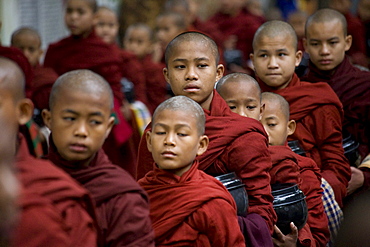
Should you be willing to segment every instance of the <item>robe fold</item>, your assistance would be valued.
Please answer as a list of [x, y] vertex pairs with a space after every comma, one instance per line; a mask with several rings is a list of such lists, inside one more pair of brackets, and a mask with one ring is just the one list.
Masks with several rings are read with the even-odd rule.
[[123, 146], [132, 135], [132, 130], [120, 111], [120, 107], [122, 106], [124, 97], [121, 89], [121, 85], [120, 81], [122, 77], [121, 68], [122, 61], [119, 55], [112, 47], [105, 43], [92, 31], [88, 37], [84, 38], [77, 36], [69, 36], [55, 43], [50, 44], [46, 53], [44, 63], [44, 67], [49, 67], [54, 69], [59, 76], [69, 71], [80, 69], [88, 69], [102, 76], [110, 85], [114, 95], [114, 109], [118, 123], [113, 127], [111, 132], [107, 139], [104, 147], [110, 159], [118, 165], [128, 170], [135, 170], [135, 158], [133, 162], [122, 162], [123, 158], [122, 153], [131, 158], [132, 150]]
[[150, 201], [150, 214], [155, 234], [155, 238], [156, 246], [200, 246], [204, 247], [209, 246], [245, 246], [244, 239], [239, 227], [237, 219], [235, 202], [231, 195], [223, 185], [216, 179], [206, 174], [202, 171], [198, 170], [198, 161], [195, 161], [190, 169], [180, 177], [170, 172], [157, 168], [155, 164], [154, 170], [147, 173], [145, 177], [139, 180], [139, 184], [147, 191]]
[[117, 166], [112, 164], [101, 148], [87, 167], [75, 167], [72, 162], [64, 160], [58, 153], [51, 137], [49, 140], [50, 145], [48, 158], [69, 174], [90, 192], [96, 204], [97, 220], [100, 231], [101, 241], [104, 246], [154, 246], [153, 238], [154, 238], [149, 215], [149, 211], [148, 198], [146, 193], [126, 171]]
[[302, 79], [311, 82], [327, 82], [338, 96], [343, 105], [344, 115], [343, 130], [345, 136], [349, 132], [356, 140], [360, 144], [359, 149], [360, 154], [364, 159], [370, 151], [370, 81], [370, 72], [361, 70], [353, 66], [347, 56], [333, 71], [321, 71], [310, 62], [308, 71]]
[[306, 152], [307, 156], [313, 159], [321, 170], [321, 175], [327, 180], [334, 190], [335, 198], [339, 205], [343, 206], [342, 201], [346, 194], [346, 188], [351, 175], [350, 167], [348, 161], [345, 157], [342, 145], [342, 130], [343, 112], [342, 105], [337, 96], [327, 83], [310, 83], [300, 81], [295, 73], [287, 88], [276, 90], [268, 86], [259, 79], [258, 80], [262, 90], [276, 93], [284, 97], [288, 102], [290, 106], [290, 119], [296, 120], [297, 126], [294, 134], [288, 137], [288, 141], [297, 140]]
[[21, 211], [20, 219], [15, 229], [13, 237], [11, 242], [11, 246], [97, 246], [97, 237], [94, 206], [93, 202], [86, 190], [79, 185], [67, 174], [48, 161], [34, 158], [29, 154], [25, 139], [21, 136], [15, 164], [21, 186], [21, 192], [19, 200]]
[[[256, 213], [264, 218], [271, 232], [273, 231], [273, 225], [276, 221], [276, 215], [272, 205], [273, 198], [271, 194], [269, 170], [271, 167], [271, 158], [268, 149], [267, 135], [263, 127], [257, 120], [246, 118], [232, 112], [221, 96], [214, 90], [210, 110], [204, 110], [206, 117], [206, 124], [205, 133], [209, 138], [210, 142], [207, 151], [196, 159], [200, 161], [199, 169], [213, 176], [221, 175], [231, 172], [235, 172], [245, 185], [249, 200], [249, 204], [248, 213]], [[153, 169], [152, 163], [153, 161], [151, 154], [147, 148], [144, 134], [141, 140], [139, 148], [138, 170], [137, 174], [139, 178], [143, 177], [147, 172]], [[146, 130], [150, 131], [150, 125]]]
[[34, 67], [34, 77], [32, 85], [32, 92], [33, 90], [32, 96], [32, 100], [36, 108], [40, 110], [45, 109], [49, 109], [49, 100], [51, 89], [55, 81], [57, 80], [58, 76], [55, 71], [51, 68], [47, 68], [40, 65], [38, 65]]
[[[321, 179], [320, 170], [312, 159], [298, 155], [292, 151], [287, 145], [283, 146], [270, 146], [269, 150], [271, 154], [273, 169], [270, 171], [271, 179], [274, 180], [274, 173], [278, 179], [276, 182], [283, 183], [296, 183], [305, 195], [308, 209], [308, 216], [306, 225], [299, 231], [298, 236], [299, 241], [298, 246], [325, 246], [329, 240], [330, 236], [327, 217], [324, 210], [322, 199]], [[289, 174], [282, 169], [278, 170], [273, 168], [281, 165], [284, 163], [285, 171], [289, 171]], [[289, 170], [288, 164], [295, 168]], [[288, 175], [283, 178], [284, 173]], [[280, 172], [280, 176], [277, 172]]]

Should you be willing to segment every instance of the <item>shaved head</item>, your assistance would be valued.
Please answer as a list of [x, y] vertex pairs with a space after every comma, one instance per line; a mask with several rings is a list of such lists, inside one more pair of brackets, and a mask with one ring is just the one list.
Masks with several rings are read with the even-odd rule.
[[[92, 10], [94, 14], [95, 13], [96, 13], [98, 9], [98, 6], [96, 0], [84, 0], [89, 6]], [[66, 6], [68, 4], [69, 0], [67, 0], [66, 2]]]
[[206, 44], [206, 45], [211, 51], [214, 57], [215, 57], [216, 65], [219, 63], [219, 59], [220, 59], [217, 45], [214, 40], [207, 36], [207, 35], [197, 32], [185, 32], [175, 37], [167, 46], [165, 53], [165, 59], [166, 67], [168, 64], [168, 60], [169, 58], [172, 54], [174, 47], [175, 47], [183, 42], [193, 42]]
[[96, 95], [103, 94], [108, 94], [109, 98], [109, 102], [110, 108], [113, 108], [113, 94], [110, 86], [103, 77], [89, 70], [75, 70], [66, 73], [62, 75], [57, 79], [52, 88], [49, 100], [49, 104], [51, 111], [54, 106], [58, 100], [62, 100], [64, 99], [59, 99], [59, 95], [62, 95], [61, 92], [76, 91], [82, 91], [82, 92]]
[[269, 104], [278, 105], [279, 107], [279, 108], [286, 119], [286, 121], [289, 121], [290, 115], [290, 109], [289, 104], [284, 97], [281, 96], [281, 95], [270, 92], [263, 92], [262, 95], [262, 101], [265, 105], [265, 109], [266, 107], [267, 109]]
[[216, 90], [221, 94], [223, 86], [228, 83], [233, 82], [243, 83], [246, 85], [250, 86], [250, 85], [254, 86], [257, 90], [259, 95], [261, 96], [261, 89], [257, 81], [252, 77], [247, 74], [243, 73], [233, 73], [223, 77], [217, 82], [216, 86]]
[[164, 110], [176, 111], [180, 111], [186, 113], [187, 113], [192, 117], [196, 119], [197, 127], [199, 136], [204, 134], [205, 130], [205, 122], [206, 120], [205, 115], [203, 109], [198, 103], [191, 99], [185, 96], [175, 96], [163, 102], [158, 106], [154, 112], [152, 120], [152, 126], [154, 126], [156, 120], [156, 116], [161, 112]]
[[153, 31], [150, 27], [150, 26], [144, 23], [134, 23], [127, 28], [125, 32], [125, 39], [127, 39], [128, 38], [131, 31], [137, 29], [141, 29], [145, 31], [148, 35], [151, 41], [152, 39], [153, 41], [154, 37]]
[[305, 34], [307, 38], [307, 31], [311, 24], [316, 23], [321, 23], [337, 21], [341, 23], [343, 31], [344, 36], [346, 37], [347, 35], [347, 22], [344, 16], [344, 15], [337, 11], [332, 9], [324, 8], [326, 9], [321, 9], [317, 11], [307, 19], [305, 26]]
[[10, 90], [12, 93], [14, 100], [17, 101], [24, 98], [25, 96], [25, 78], [23, 72], [19, 66], [14, 62], [11, 60], [7, 58], [3, 57], [0, 56], [0, 87], [4, 89]]
[[254, 36], [253, 41], [253, 49], [256, 50], [258, 44], [263, 37], [273, 38], [279, 36], [287, 36], [291, 37], [293, 47], [297, 50], [297, 42], [298, 44], [297, 37], [295, 31], [291, 25], [283, 21], [273, 20], [274, 21], [270, 21], [266, 22], [259, 27]]
[[29, 35], [33, 36], [39, 40], [39, 48], [41, 45], [41, 38], [37, 30], [30, 27], [22, 27], [13, 32], [13, 33], [11, 37], [11, 45], [14, 45], [16, 40], [17, 36], [22, 35]]

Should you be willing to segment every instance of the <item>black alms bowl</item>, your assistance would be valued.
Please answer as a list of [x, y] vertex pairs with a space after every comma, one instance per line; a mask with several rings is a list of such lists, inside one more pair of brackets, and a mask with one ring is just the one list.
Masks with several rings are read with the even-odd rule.
[[222, 175], [216, 176], [215, 178], [219, 180], [226, 188], [233, 197], [236, 203], [237, 207], [237, 215], [242, 216], [246, 216], [248, 205], [248, 197], [245, 188], [245, 186], [241, 181], [236, 175], [234, 172], [233, 172]]
[[301, 229], [306, 224], [308, 213], [307, 205], [305, 200], [305, 196], [296, 184], [273, 184], [272, 187], [272, 194], [274, 198], [273, 205], [275, 211], [278, 217], [278, 220], [276, 224], [282, 232], [285, 235], [291, 232], [290, 226], [290, 222], [293, 222], [298, 229]]

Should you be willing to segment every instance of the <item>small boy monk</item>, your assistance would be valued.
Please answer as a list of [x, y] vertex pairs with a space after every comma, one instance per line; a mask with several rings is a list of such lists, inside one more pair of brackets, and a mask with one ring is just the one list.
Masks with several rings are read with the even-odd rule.
[[252, 118], [262, 122], [269, 137], [269, 149], [272, 160], [272, 167], [270, 170], [271, 184], [280, 183], [297, 183], [306, 196], [309, 214], [307, 224], [297, 232], [296, 226], [291, 226], [292, 232], [285, 236], [281, 232], [275, 225], [275, 237], [273, 240], [277, 245], [286, 244], [283, 246], [325, 246], [328, 241], [329, 234], [327, 218], [325, 214], [321, 197], [322, 191], [320, 186], [321, 182], [318, 168], [312, 159], [306, 158], [295, 154], [287, 145], [286, 140], [287, 136], [293, 133], [295, 129], [295, 120], [289, 120], [289, 105], [284, 98], [279, 95], [265, 92], [261, 95], [261, 90], [257, 82], [251, 76], [241, 73], [233, 73], [222, 78], [218, 81], [216, 89], [227, 103], [232, 111], [242, 116]]
[[[20, 67], [12, 60], [0, 56], [0, 118], [2, 122], [2, 127], [7, 129], [9, 137], [1, 140], [8, 143], [8, 151], [14, 158], [14, 164], [18, 180], [20, 184], [20, 192], [17, 202], [20, 212], [19, 218], [12, 232], [9, 246], [96, 246], [97, 241], [94, 206], [92, 201], [87, 191], [76, 183], [71, 177], [48, 161], [37, 159], [30, 155], [25, 138], [18, 131], [19, 126], [25, 124], [31, 119], [33, 112], [33, 106], [30, 99], [25, 98], [25, 77]], [[7, 183], [12, 183], [11, 179]], [[26, 58], [23, 59], [28, 62]]]
[[54, 69], [59, 76], [71, 70], [82, 69], [89, 69], [100, 75], [107, 80], [111, 87], [114, 94], [114, 106], [117, 123], [113, 128], [111, 134], [107, 139], [104, 148], [109, 158], [117, 165], [121, 166], [135, 176], [135, 157], [132, 157], [134, 152], [128, 145], [128, 140], [132, 134], [132, 130], [123, 115], [120, 109], [125, 102], [120, 81], [122, 77], [121, 66], [121, 59], [114, 49], [99, 38], [94, 31], [94, 25], [96, 22], [96, 17], [97, 5], [95, 0], [67, 0], [64, 18], [65, 23], [71, 34], [71, 35], [55, 43], [49, 45], [45, 57], [44, 66]]
[[[211, 141], [206, 152], [196, 158], [199, 160], [199, 169], [204, 171], [208, 174], [215, 176], [231, 172], [235, 172], [245, 185], [249, 200], [248, 214], [255, 213], [263, 217], [261, 228], [266, 227], [265, 221], [272, 234], [273, 226], [276, 220], [276, 215], [272, 207], [273, 198], [271, 194], [269, 170], [271, 166], [271, 160], [268, 150], [267, 136], [261, 124], [253, 118], [249, 121], [231, 111], [226, 103], [214, 89], [215, 82], [222, 77], [224, 69], [223, 65], [219, 64], [219, 55], [216, 43], [210, 38], [202, 33], [192, 32], [187, 32], [179, 35], [168, 44], [165, 54], [166, 66], [164, 73], [166, 79], [175, 95], [181, 95], [189, 97], [202, 106], [206, 116], [206, 126], [205, 133]], [[153, 160], [142, 138], [139, 149], [138, 178], [143, 177], [147, 172], [152, 170]]]
[[53, 86], [50, 97], [50, 110], [43, 110], [44, 123], [50, 128], [51, 134], [49, 141], [50, 145], [48, 157], [52, 162], [64, 170], [85, 187], [92, 195], [95, 202], [99, 229], [100, 243], [104, 246], [154, 246], [153, 239], [153, 234], [150, 221], [148, 199], [146, 193], [126, 171], [119, 167], [112, 164], [103, 151], [102, 146], [114, 123], [114, 119], [111, 115], [113, 107], [113, 93], [108, 83], [100, 76], [90, 70], [75, 70], [60, 76]]
[[[363, 160], [370, 152], [370, 139], [369, 135], [370, 131], [370, 78], [370, 72], [360, 70], [352, 65], [345, 53], [351, 47], [352, 39], [351, 35], [347, 35], [347, 23], [345, 17], [337, 11], [329, 9], [321, 9], [308, 18], [305, 29], [306, 33], [306, 38], [304, 42], [306, 52], [310, 55], [310, 61], [307, 74], [302, 79], [312, 82], [322, 81], [328, 83], [338, 96], [342, 103], [344, 111], [343, 136], [352, 135], [359, 144], [359, 153]], [[352, 173], [352, 177], [348, 187], [348, 195], [359, 189], [367, 190], [370, 186], [370, 167], [364, 167], [359, 169], [351, 167]]]
[[[294, 120], [290, 120], [289, 105], [287, 101], [280, 95], [265, 91], [262, 95], [262, 103], [265, 107], [262, 117], [261, 122], [269, 136], [270, 149], [272, 160], [283, 160], [283, 158], [296, 159], [302, 181], [299, 188], [305, 193], [308, 210], [308, 216], [306, 225], [298, 233], [298, 239], [297, 246], [326, 246], [329, 240], [330, 235], [328, 225], [328, 220], [324, 210], [322, 198], [321, 179], [320, 170], [312, 159], [294, 153], [287, 145], [287, 137], [295, 132], [296, 124]], [[277, 239], [274, 239], [274, 243], [283, 243], [287, 241], [286, 236], [279, 234]]]
[[[199, 163], [195, 158], [206, 151], [209, 141], [206, 135], [204, 135], [206, 119], [203, 110], [199, 104], [186, 96], [174, 96], [159, 105], [153, 115], [152, 129], [146, 133], [146, 140], [148, 149], [152, 154], [154, 161], [154, 169], [147, 173], [145, 177], [139, 180], [139, 184], [147, 191], [150, 201], [150, 214], [155, 234], [156, 246], [177, 246], [180, 242], [182, 246], [246, 246], [237, 221], [235, 201], [225, 187], [218, 180], [198, 169]], [[203, 193], [198, 193], [200, 188]]]
[[300, 81], [294, 71], [295, 67], [299, 64], [302, 56], [302, 52], [297, 50], [297, 37], [292, 26], [285, 22], [279, 21], [271, 21], [263, 24], [257, 31], [254, 37], [253, 44], [254, 51], [250, 56], [262, 91], [267, 91], [276, 93], [281, 95], [290, 103], [290, 117], [296, 121], [296, 130], [287, 140], [298, 140], [300, 144], [306, 152], [307, 156], [313, 159], [321, 170], [321, 175], [329, 182], [335, 193], [335, 198], [339, 205], [343, 206], [342, 201], [346, 194], [346, 189], [350, 176], [350, 168], [347, 160], [344, 155], [344, 151], [342, 145], [342, 118], [343, 114], [342, 105], [335, 93], [327, 83], [309, 83]]

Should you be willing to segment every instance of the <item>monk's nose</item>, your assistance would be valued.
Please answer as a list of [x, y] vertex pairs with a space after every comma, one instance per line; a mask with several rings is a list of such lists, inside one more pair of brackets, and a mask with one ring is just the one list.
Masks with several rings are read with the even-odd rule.
[[329, 48], [327, 44], [323, 44], [320, 51], [322, 55], [329, 54], [330, 53]]
[[77, 136], [82, 137], [86, 137], [88, 135], [88, 131], [87, 127], [85, 123], [78, 123], [74, 132], [74, 135]]
[[174, 146], [175, 144], [174, 135], [170, 134], [168, 135], [167, 135], [164, 141], [164, 144], [168, 146]]
[[186, 80], [197, 80], [198, 78], [198, 76], [194, 68], [193, 67], [189, 67], [187, 70], [186, 76]]
[[268, 68], [272, 69], [270, 68], [276, 68], [278, 67], [277, 60], [274, 56], [271, 56], [269, 60], [268, 67]]

